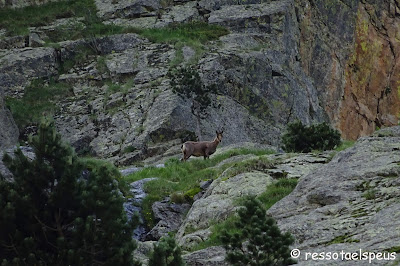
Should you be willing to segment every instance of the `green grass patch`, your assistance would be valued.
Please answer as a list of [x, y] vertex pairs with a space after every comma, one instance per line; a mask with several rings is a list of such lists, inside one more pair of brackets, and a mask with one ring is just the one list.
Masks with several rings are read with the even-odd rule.
[[393, 252], [400, 253], [400, 246], [394, 246], [392, 247], [384, 250], [384, 251], [392, 253]]
[[240, 218], [236, 215], [232, 215], [222, 222], [217, 224], [214, 224], [211, 228], [211, 233], [208, 239], [202, 242], [201, 242], [192, 248], [192, 252], [193, 251], [204, 249], [213, 246], [217, 246], [222, 245], [222, 243], [220, 239], [221, 233], [221, 232], [226, 231], [233, 234], [235, 233], [239, 233], [240, 231], [235, 225], [235, 224], [239, 219]]
[[363, 197], [367, 200], [371, 200], [376, 199], [376, 190], [374, 189], [369, 189], [363, 193]]
[[220, 37], [229, 33], [227, 29], [221, 26], [208, 24], [208, 23], [196, 21], [198, 22], [183, 23], [181, 24], [171, 24], [165, 27], [161, 28], [137, 29], [134, 31], [137, 33], [153, 42], [173, 44], [176, 50], [175, 58], [172, 60], [171, 65], [175, 66], [179, 64], [183, 61], [183, 54], [182, 49], [185, 45], [191, 47], [196, 53], [189, 63], [193, 63], [199, 60], [199, 59], [204, 52], [204, 44], [212, 40], [216, 40]]
[[80, 17], [87, 16], [89, 12], [93, 12], [97, 9], [93, 0], [77, 0], [75, 1], [67, 1], [51, 2], [38, 6], [30, 6], [22, 8], [14, 9], [9, 8], [5, 9], [0, 9], [0, 27], [6, 29], [9, 36], [16, 35], [24, 35], [28, 33], [28, 27], [32, 27], [45, 26], [59, 18]]
[[351, 140], [344, 140], [339, 146], [334, 149], [337, 151], [342, 151], [353, 146], [355, 143], [355, 141]]
[[253, 158], [249, 159], [239, 162], [233, 163], [229, 169], [224, 173], [224, 179], [222, 180], [226, 180], [241, 173], [248, 172], [254, 170], [263, 171], [267, 169], [269, 169], [273, 167], [274, 163], [270, 161], [267, 157], [261, 156], [256, 157], [258, 158]]
[[31, 85], [25, 88], [23, 97], [19, 99], [9, 97], [5, 98], [7, 107], [11, 110], [14, 119], [20, 130], [23, 130], [27, 125], [34, 124], [38, 124], [43, 115], [52, 115], [56, 110], [56, 100], [64, 98], [72, 94], [72, 88], [69, 84], [50, 80], [50, 82], [45, 82], [41, 79], [38, 79], [31, 82]]
[[266, 191], [259, 196], [258, 199], [262, 202], [264, 206], [267, 210], [277, 202], [279, 201], [286, 196], [291, 193], [296, 186], [298, 180], [294, 178], [289, 179], [283, 178], [284, 179], [280, 179], [276, 182], [268, 186]]
[[101, 19], [96, 16], [97, 9], [94, 0], [78, 0], [74, 1], [68, 1], [50, 2], [42, 5], [25, 7], [16, 9], [0, 9], [0, 28], [5, 28], [8, 36], [25, 35], [29, 33], [28, 27], [36, 27], [45, 26], [61, 18], [76, 18], [81, 17], [81, 20], [73, 19], [69, 22], [56, 27], [54, 31], [48, 32], [48, 39], [44, 40], [49, 44], [69, 40], [74, 40], [84, 38], [96, 37], [131, 32], [137, 32], [137, 29], [124, 27], [116, 25], [107, 25], [102, 23]]
[[326, 244], [329, 245], [343, 243], [356, 243], [360, 242], [360, 240], [351, 238], [353, 236], [349, 235], [341, 235], [336, 237], [331, 241]]
[[180, 43], [188, 43], [186, 44], [197, 43], [204, 44], [209, 41], [218, 39], [221, 36], [228, 34], [230, 32], [225, 28], [217, 25], [213, 25], [203, 22], [190, 22], [192, 23], [176, 24], [171, 24], [166, 27], [161, 28], [139, 29], [138, 33], [153, 42], [162, 43], [169, 43], [173, 44]]
[[[228, 158], [239, 155], [250, 154], [253, 152], [257, 152], [257, 154], [270, 154], [273, 152], [269, 150], [233, 149], [229, 151], [211, 156], [209, 160], [198, 159], [182, 162], [177, 159], [171, 159], [167, 161], [164, 168], [147, 167], [140, 171], [127, 176], [126, 179], [128, 183], [146, 178], [156, 177], [158, 179], [150, 181], [145, 184], [145, 190], [148, 195], [143, 201], [143, 207], [146, 220], [149, 226], [153, 226], [153, 220], [151, 210], [151, 206], [154, 202], [162, 199], [167, 196], [174, 195], [178, 199], [181, 193], [185, 199], [184, 193], [191, 191], [191, 194], [195, 192], [199, 184], [202, 180], [215, 179], [225, 170], [233, 164], [225, 164], [220, 167], [214, 167], [219, 163]], [[245, 171], [247, 168], [243, 168]]]

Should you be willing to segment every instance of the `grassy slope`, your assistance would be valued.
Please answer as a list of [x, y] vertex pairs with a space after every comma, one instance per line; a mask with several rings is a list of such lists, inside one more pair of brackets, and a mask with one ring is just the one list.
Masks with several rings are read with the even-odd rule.
[[[151, 177], [157, 177], [158, 179], [146, 183], [145, 189], [148, 194], [143, 203], [145, 218], [149, 226], [153, 226], [153, 219], [151, 211], [151, 206], [155, 201], [159, 201], [165, 197], [170, 196], [175, 202], [190, 201], [195, 191], [199, 189], [199, 183], [204, 180], [215, 179], [225, 170], [231, 166], [230, 173], [231, 177], [240, 171], [245, 171], [249, 168], [251, 164], [258, 165], [262, 160], [260, 156], [273, 153], [269, 150], [243, 149], [233, 149], [221, 154], [216, 154], [207, 160], [199, 159], [190, 160], [185, 163], [180, 162], [178, 159], [171, 159], [165, 164], [165, 168], [147, 167], [140, 171], [127, 176], [126, 179], [129, 182]], [[234, 156], [247, 154], [253, 154], [258, 157], [253, 159], [241, 162], [237, 162], [227, 163], [217, 167], [217, 165], [224, 160]]]

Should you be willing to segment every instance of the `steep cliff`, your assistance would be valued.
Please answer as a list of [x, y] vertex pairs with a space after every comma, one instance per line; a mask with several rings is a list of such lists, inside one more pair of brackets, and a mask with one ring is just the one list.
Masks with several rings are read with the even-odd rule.
[[[136, 160], [166, 152], [171, 147], [196, 135], [201, 139], [212, 139], [217, 128], [225, 127], [224, 144], [249, 141], [278, 145], [280, 141], [280, 133], [288, 122], [298, 119], [308, 124], [313, 122], [326, 120], [326, 115], [319, 101], [317, 92], [312, 81], [302, 69], [297, 57], [299, 33], [293, 1], [286, 0], [250, 5], [222, 5], [199, 13], [194, 1], [183, 10], [178, 2], [172, 7], [150, 6], [147, 2], [139, 2], [132, 6], [122, 6], [112, 1], [97, 1], [100, 16], [119, 24], [130, 23], [136, 25], [144, 19], [157, 19], [150, 26], [161, 26], [176, 22], [187, 22], [196, 17], [209, 23], [227, 28], [231, 32], [218, 40], [199, 47], [187, 45], [182, 46], [151, 42], [144, 37], [134, 34], [125, 34], [67, 42], [60, 42], [56, 48], [46, 47], [21, 48], [17, 50], [7, 50], [2, 58], [0, 81], [8, 98], [23, 99], [28, 91], [33, 92], [38, 87], [24, 91], [34, 78], [42, 78], [41, 87], [50, 88], [52, 81], [69, 85], [71, 91], [57, 101], [54, 116], [59, 130], [65, 138], [71, 142], [78, 152], [87, 153], [111, 160], [118, 164], [129, 164]], [[172, 78], [170, 74], [185, 65], [190, 65], [199, 74], [201, 86], [215, 88], [208, 94], [209, 100], [203, 114], [196, 113], [196, 102], [189, 98], [181, 97], [174, 92], [170, 84]], [[49, 28], [37, 27], [34, 32], [41, 38], [47, 38], [56, 25]], [[65, 65], [72, 61], [74, 65], [65, 71]], [[140, 12], [133, 16], [128, 10], [135, 11]], [[4, 43], [10, 44], [11, 40], [6, 37]], [[175, 15], [182, 10], [181, 16]]]
[[[376, 128], [397, 125], [399, 109], [398, 83], [398, 6], [396, 1], [357, 1], [288, 0], [239, 3], [235, 1], [193, 1], [165, 3], [161, 1], [135, 1], [131, 2], [100, 0], [95, 2], [98, 16], [107, 24], [151, 28], [157, 28], [193, 21], [202, 21], [227, 28], [230, 33], [200, 46], [176, 42], [162, 43], [144, 34], [122, 34], [111, 37], [88, 37], [84, 39], [63, 42], [43, 48], [45, 38], [50, 39], [66, 29], [83, 31], [88, 28], [87, 18], [68, 17], [49, 22], [48, 26], [30, 27], [30, 35], [9, 37], [2, 31], [0, 44], [2, 48], [0, 82], [8, 98], [21, 99], [33, 80], [41, 78], [43, 87], [48, 87], [51, 82], [67, 84], [71, 91], [55, 100], [51, 114], [55, 117], [58, 128], [80, 153], [87, 153], [112, 160], [118, 164], [128, 164], [152, 155], [164, 153], [184, 140], [192, 138], [211, 139], [217, 128], [225, 126], [227, 132], [225, 142], [251, 141], [279, 145], [281, 132], [288, 122], [298, 119], [307, 124], [326, 120], [339, 129], [345, 139], [354, 139], [373, 132]], [[207, 95], [209, 102], [202, 116], [193, 112], [197, 107], [193, 99], [178, 96], [171, 87], [171, 73], [183, 66], [190, 66], [199, 74], [201, 86], [216, 88]], [[20, 127], [23, 139], [26, 130]]]
[[312, 79], [318, 91], [318, 95], [332, 123], [340, 129], [345, 139], [353, 139], [370, 134], [378, 127], [392, 126], [398, 124], [399, 103], [398, 88], [398, 63], [399, 49], [398, 34], [399, 20], [398, 16], [399, 8], [397, 1], [352, 1], [296, 1], [297, 11], [301, 35], [300, 42], [300, 51], [303, 68]]

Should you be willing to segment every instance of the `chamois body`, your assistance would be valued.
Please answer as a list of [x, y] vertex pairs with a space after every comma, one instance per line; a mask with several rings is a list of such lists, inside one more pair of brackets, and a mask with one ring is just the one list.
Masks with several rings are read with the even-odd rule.
[[192, 155], [196, 157], [203, 156], [205, 160], [206, 159], [215, 152], [218, 145], [222, 140], [222, 135], [223, 131], [220, 132], [216, 131], [217, 135], [214, 141], [203, 141], [199, 142], [189, 141], [185, 142], [182, 146], [183, 157], [180, 161], [185, 161]]

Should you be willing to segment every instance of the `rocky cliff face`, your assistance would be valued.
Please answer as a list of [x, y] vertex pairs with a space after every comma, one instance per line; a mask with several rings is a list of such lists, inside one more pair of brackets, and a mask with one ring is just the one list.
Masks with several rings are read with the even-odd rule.
[[398, 17], [399, 7], [397, 1], [350, 1], [296, 1], [301, 35], [300, 42], [300, 51], [303, 69], [311, 76], [318, 91], [318, 95], [330, 119], [341, 131], [344, 138], [353, 139], [370, 134], [378, 127], [396, 125], [398, 121], [399, 105], [399, 97], [397, 92], [399, 43], [396, 39], [399, 25]]
[[[396, 125], [399, 111], [398, 80], [398, 11], [397, 1], [334, 1], [288, 0], [239, 3], [235, 1], [174, 1], [168, 5], [161, 1], [136, 1], [130, 2], [104, 0], [96, 2], [99, 16], [107, 23], [127, 26], [160, 27], [175, 23], [199, 20], [228, 28], [230, 33], [206, 45], [201, 55], [189, 46], [179, 47], [154, 43], [138, 35], [130, 34], [60, 43], [58, 48], [42, 47], [42, 39], [58, 27], [64, 27], [72, 21], [63, 19], [47, 27], [32, 28], [29, 37], [1, 37], [0, 46], [5, 49], [0, 57], [0, 83], [8, 97], [21, 97], [26, 86], [39, 77], [67, 83], [72, 87], [73, 94], [57, 103], [59, 111], [54, 115], [60, 132], [80, 151], [111, 160], [118, 164], [128, 164], [148, 156], [165, 153], [183, 141], [196, 136], [202, 140], [214, 138], [215, 129], [225, 125], [225, 143], [251, 141], [279, 145], [281, 132], [288, 122], [298, 119], [306, 123], [328, 121], [340, 129], [344, 138], [354, 139], [372, 132], [378, 127]], [[210, 95], [211, 102], [205, 117], [199, 118], [191, 113], [192, 101], [177, 96], [171, 89], [169, 73], [177, 60], [193, 66], [199, 73], [203, 84], [216, 87], [217, 91]], [[63, 63], [80, 58], [81, 62], [60, 76]], [[97, 45], [95, 54], [81, 56], [79, 49], [93, 46], [93, 41]]]
[[[152, 43], [134, 33], [96, 39], [98, 52], [102, 56], [88, 55], [86, 60], [63, 75], [58, 74], [61, 64], [78, 56], [78, 47], [91, 45], [86, 41], [65, 42], [59, 44], [61, 48], [24, 48], [6, 51], [2, 59], [2, 75], [0, 80], [8, 97], [21, 97], [25, 86], [38, 77], [55, 79], [72, 85], [74, 95], [57, 103], [60, 111], [55, 115], [57, 126], [62, 135], [73, 144], [78, 151], [88, 151], [94, 155], [112, 160], [118, 164], [128, 164], [143, 157], [166, 152], [169, 148], [194, 135], [202, 139], [212, 139], [217, 128], [225, 127], [224, 143], [252, 141], [278, 145], [281, 132], [289, 121], [299, 119], [305, 123], [326, 120], [325, 114], [312, 81], [302, 69], [297, 57], [299, 33], [293, 1], [276, 1], [269, 3], [242, 5], [222, 5], [197, 15], [200, 19], [229, 28], [231, 33], [208, 45], [199, 59], [192, 48], [186, 46], [180, 50], [170, 45]], [[200, 118], [193, 115], [191, 111], [192, 102], [188, 99], [183, 99], [172, 92], [168, 74], [172, 63], [181, 52], [184, 62], [190, 62], [199, 73], [203, 84], [217, 88], [216, 93], [210, 95], [211, 103], [204, 117]], [[130, 15], [126, 13], [133, 6], [123, 7], [113, 2], [98, 2], [100, 16], [111, 19], [116, 23], [137, 23], [141, 19], [154, 18], [155, 12], [163, 7], [148, 7], [148, 3], [135, 3], [152, 11], [144, 17], [144, 8], [138, 8], [139, 15]], [[157, 23], [166, 24], [177, 21], [174, 8], [165, 9]], [[186, 8], [179, 21], [188, 21], [198, 8], [194, 5]], [[38, 35], [45, 35], [46, 31], [38, 29]], [[110, 90], [110, 82], [119, 89]]]

